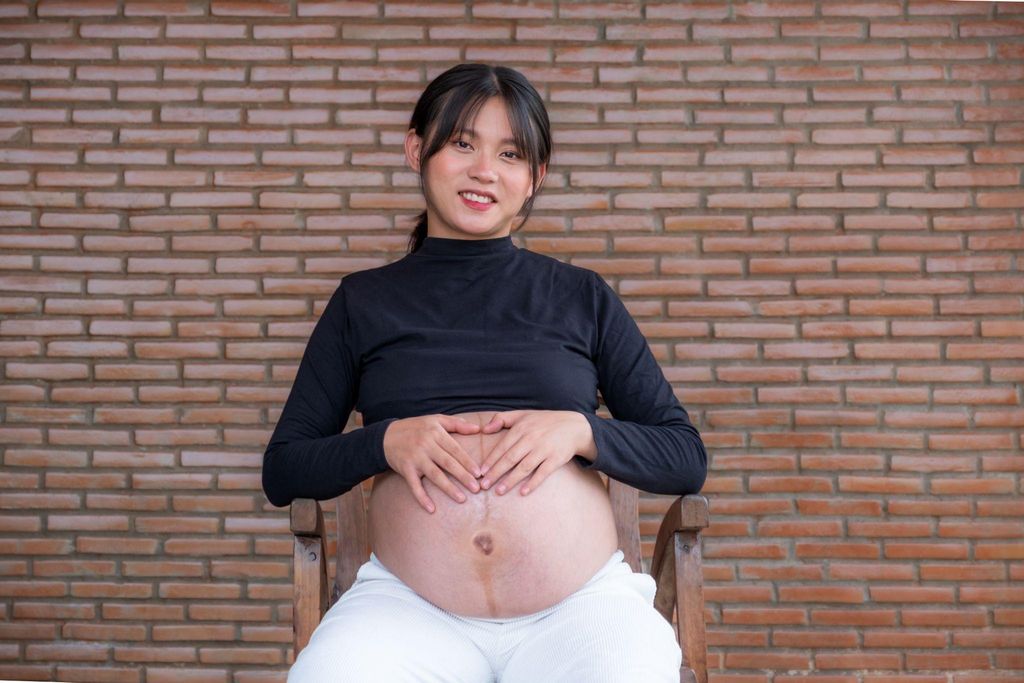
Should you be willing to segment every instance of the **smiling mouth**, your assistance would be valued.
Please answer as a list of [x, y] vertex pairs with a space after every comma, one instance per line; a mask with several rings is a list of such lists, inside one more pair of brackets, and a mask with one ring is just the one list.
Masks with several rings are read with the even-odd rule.
[[464, 196], [473, 201], [478, 201], [468, 195], [471, 195], [484, 198], [495, 204], [497, 201], [492, 195], [485, 193], [479, 193], [472, 191], [461, 191], [458, 193], [460, 196]]
[[496, 204], [496, 201], [484, 202], [480, 202], [470, 199], [460, 192], [458, 196], [462, 199], [464, 204], [475, 210], [481, 211], [485, 211]]

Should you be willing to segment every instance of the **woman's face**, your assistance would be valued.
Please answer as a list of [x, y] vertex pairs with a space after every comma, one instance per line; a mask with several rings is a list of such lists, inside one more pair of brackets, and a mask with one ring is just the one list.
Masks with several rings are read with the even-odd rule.
[[[423, 179], [428, 220], [428, 236], [465, 239], [481, 239], [507, 236], [511, 232], [513, 220], [532, 193], [529, 163], [522, 152], [516, 149], [504, 102], [501, 98], [491, 97], [481, 107], [461, 137], [456, 134], [443, 145], [438, 153], [428, 161]], [[414, 171], [420, 172], [419, 159], [422, 140], [411, 128], [407, 134], [405, 145], [407, 161]], [[490, 195], [492, 202], [480, 204], [459, 194], [467, 191]], [[546, 164], [539, 167], [538, 184], [546, 172]]]

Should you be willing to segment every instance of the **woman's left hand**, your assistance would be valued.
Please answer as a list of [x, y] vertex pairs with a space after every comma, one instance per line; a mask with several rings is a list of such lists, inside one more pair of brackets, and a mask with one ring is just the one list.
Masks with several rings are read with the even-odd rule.
[[519, 482], [533, 472], [533, 476], [521, 489], [521, 494], [526, 495], [537, 487], [552, 472], [561, 467], [586, 448], [593, 438], [592, 430], [586, 417], [578, 411], [515, 410], [497, 413], [481, 430], [480, 434], [492, 434], [505, 428], [509, 430], [491, 450], [481, 464], [481, 470], [485, 474], [480, 487], [487, 489], [510, 469], [509, 477], [496, 490], [499, 495], [510, 490]]

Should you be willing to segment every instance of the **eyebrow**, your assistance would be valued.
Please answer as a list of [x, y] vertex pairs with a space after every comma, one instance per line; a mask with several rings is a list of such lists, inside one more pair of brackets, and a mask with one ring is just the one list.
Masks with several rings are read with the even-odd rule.
[[[471, 128], [468, 128], [463, 131], [472, 137], [477, 137], [475, 130]], [[515, 144], [515, 140], [511, 138], [505, 138], [500, 142], [503, 144]]]

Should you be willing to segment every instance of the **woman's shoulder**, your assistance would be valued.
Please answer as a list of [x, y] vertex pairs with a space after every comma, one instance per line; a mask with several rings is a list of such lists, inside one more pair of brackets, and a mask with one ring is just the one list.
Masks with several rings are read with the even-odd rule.
[[588, 268], [568, 262], [556, 257], [523, 248], [519, 250], [528, 263], [539, 270], [546, 271], [556, 275], [560, 282], [577, 286], [588, 286], [595, 282], [595, 278], [600, 278], [599, 274]]
[[388, 263], [354, 271], [344, 274], [338, 284], [344, 290], [352, 292], [362, 288], [373, 288], [383, 282], [393, 280], [398, 273], [403, 270], [403, 258]]

